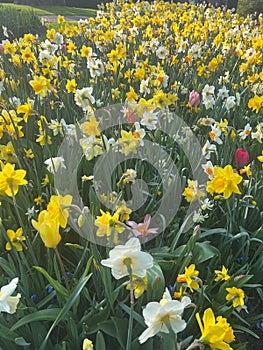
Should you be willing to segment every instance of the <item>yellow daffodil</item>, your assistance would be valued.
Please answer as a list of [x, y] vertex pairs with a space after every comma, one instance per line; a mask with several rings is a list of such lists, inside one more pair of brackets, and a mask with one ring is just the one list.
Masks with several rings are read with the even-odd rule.
[[25, 149], [24, 147], [25, 157], [25, 158], [32, 159], [34, 158], [34, 154], [31, 148], [29, 149]]
[[43, 97], [45, 97], [46, 96], [48, 91], [51, 91], [51, 88], [50, 79], [48, 79], [43, 76], [34, 76], [33, 80], [30, 80], [29, 83], [32, 87], [35, 92], [35, 94], [39, 94]]
[[195, 270], [195, 264], [191, 264], [189, 267], [185, 267], [185, 273], [183, 274], [179, 274], [177, 278], [177, 282], [182, 283], [187, 283], [187, 285], [190, 289], [192, 293], [195, 290], [199, 289], [199, 283], [196, 281], [198, 280], [197, 277], [199, 275], [199, 271]]
[[24, 179], [26, 172], [25, 170], [15, 170], [13, 165], [9, 163], [7, 163], [3, 168], [1, 172], [0, 173], [0, 193], [11, 197], [17, 194], [19, 186], [23, 185], [27, 185], [28, 181]]
[[59, 223], [57, 219], [53, 217], [45, 210], [44, 210], [39, 213], [38, 217], [38, 221], [32, 220], [31, 222], [33, 227], [38, 231], [42, 240], [47, 248], [51, 248], [55, 249], [59, 243], [61, 239], [61, 237], [59, 231]]
[[[143, 294], [146, 289], [147, 291], [147, 275], [143, 278], [138, 277], [133, 275], [132, 278], [133, 287], [134, 293], [134, 297], [137, 299]], [[129, 282], [126, 288], [126, 289], [130, 290], [131, 285]]]
[[243, 290], [239, 288], [233, 287], [229, 288], [226, 288], [226, 290], [228, 293], [226, 296], [226, 300], [228, 301], [232, 301], [232, 304], [235, 308], [240, 306], [242, 307], [244, 306], [244, 302], [245, 294]]
[[207, 184], [207, 191], [211, 194], [217, 193], [219, 194], [223, 194], [224, 198], [224, 199], [228, 199], [232, 194], [232, 193], [241, 194], [241, 193], [237, 185], [242, 181], [242, 177], [233, 171], [232, 165], [228, 165], [223, 168], [219, 167], [215, 167], [214, 170], [214, 178], [210, 181]]
[[208, 345], [213, 350], [233, 350], [229, 344], [235, 340], [232, 328], [229, 324], [226, 319], [218, 316], [216, 320], [214, 314], [211, 308], [209, 308], [204, 311], [203, 320], [203, 324], [202, 322], [199, 313], [196, 314], [196, 318], [200, 328], [202, 336], [199, 339], [199, 343]]
[[73, 92], [74, 94], [76, 91], [77, 84], [75, 80], [76, 79], [71, 79], [73, 80], [67, 80], [66, 87], [67, 92], [69, 93]]
[[20, 114], [20, 113], [24, 114], [23, 120], [27, 123], [29, 115], [32, 114], [33, 110], [31, 106], [31, 103], [29, 98], [28, 98], [26, 103], [22, 105], [18, 105], [17, 108], [17, 113]]
[[62, 196], [58, 195], [54, 195], [52, 196], [51, 196], [49, 204], [47, 206], [47, 210], [51, 218], [56, 220], [61, 227], [64, 228], [67, 226], [67, 222], [69, 214], [69, 206], [71, 205], [72, 201], [72, 196], [70, 195]]
[[9, 163], [15, 163], [17, 160], [17, 156], [16, 156], [14, 148], [11, 141], [10, 141], [6, 144], [8, 145], [0, 145], [0, 159]]
[[57, 23], [60, 24], [65, 22], [65, 20], [64, 16], [60, 15], [58, 15], [57, 19]]
[[82, 124], [82, 129], [85, 134], [89, 136], [99, 136], [101, 135], [99, 128], [98, 130], [99, 122], [97, 122], [95, 116], [90, 116], [89, 121]]
[[95, 219], [95, 224], [98, 228], [98, 229], [96, 233], [97, 236], [102, 237], [106, 235], [108, 238], [115, 230], [115, 229], [120, 233], [124, 231], [124, 227], [118, 225], [119, 219], [119, 213], [115, 212], [112, 216], [109, 211], [105, 212], [102, 210], [100, 210], [101, 214], [101, 216], [97, 216], [96, 221]]
[[223, 264], [222, 269], [223, 270], [215, 270], [216, 278], [215, 277], [215, 282], [221, 281], [222, 280], [227, 281], [227, 282], [231, 280], [231, 278], [228, 274], [228, 270]]
[[139, 147], [140, 143], [135, 134], [130, 131], [128, 132], [124, 130], [121, 130], [121, 138], [119, 138], [118, 143], [121, 144], [122, 148], [122, 152], [126, 155], [127, 155], [130, 153], [137, 153], [137, 148]]
[[249, 165], [245, 166], [241, 169], [239, 171], [241, 175], [246, 174], [246, 175], [249, 179], [252, 174], [251, 168], [251, 164], [247, 164]]
[[22, 241], [26, 240], [26, 239], [23, 235], [23, 231], [21, 227], [19, 228], [18, 228], [16, 232], [10, 229], [6, 231], [9, 238], [10, 242], [7, 242], [6, 245], [6, 250], [12, 250], [13, 247], [15, 247], [17, 251], [22, 251], [23, 249]]
[[257, 158], [262, 164], [262, 168], [263, 166], [263, 152], [262, 150], [262, 155], [257, 157]]
[[201, 191], [198, 187], [198, 183], [199, 182], [188, 179], [188, 185], [185, 189], [183, 193], [183, 195], [187, 201], [188, 202], [193, 202], [197, 200], [199, 201], [200, 199], [201, 198], [205, 196], [205, 192]]
[[250, 108], [258, 114], [260, 110], [263, 105], [263, 96], [261, 96], [255, 95], [254, 97], [250, 99], [248, 103], [248, 107]]

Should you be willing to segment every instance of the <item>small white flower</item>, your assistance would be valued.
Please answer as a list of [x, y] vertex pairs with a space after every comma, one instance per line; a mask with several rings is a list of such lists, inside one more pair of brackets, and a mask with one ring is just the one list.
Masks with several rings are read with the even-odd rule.
[[1, 97], [1, 93], [5, 90], [4, 83], [3, 81], [0, 81], [0, 95]]
[[[22, 104], [20, 98], [16, 97], [17, 96], [13, 96], [9, 98], [9, 103], [15, 107], [16, 109], [17, 107], [17, 106]], [[1, 86], [0, 87], [0, 95], [1, 93]], [[1, 81], [0, 84], [1, 85]]]
[[47, 159], [44, 163], [46, 166], [47, 164], [47, 170], [51, 173], [55, 174], [58, 170], [60, 168], [66, 168], [65, 164], [64, 163], [64, 158], [60, 156], [61, 157], [55, 157]]
[[141, 124], [145, 126], [146, 126], [147, 129], [151, 130], [155, 130], [158, 119], [157, 113], [155, 113], [152, 111], [145, 111], [141, 120]]
[[76, 90], [75, 97], [74, 96], [76, 104], [81, 107], [84, 111], [88, 110], [90, 104], [94, 104], [95, 103], [95, 99], [92, 95], [93, 89], [92, 87], [85, 87], [87, 88], [78, 89]]
[[215, 126], [217, 125], [212, 125], [211, 128], [211, 132], [210, 130], [209, 135], [212, 141], [217, 143], [218, 144], [222, 144], [223, 142], [220, 138], [222, 131]]
[[213, 202], [208, 199], [210, 198], [206, 198], [206, 199], [202, 201], [201, 199], [201, 208], [203, 211], [208, 210], [212, 210], [214, 205], [214, 203]]
[[36, 210], [34, 206], [32, 208], [28, 208], [25, 214], [27, 217], [28, 215], [28, 220], [30, 220], [33, 216], [34, 218], [34, 215], [39, 211], [37, 210]]
[[167, 58], [168, 54], [169, 54], [169, 50], [165, 47], [164, 46], [160, 46], [156, 51], [156, 54], [159, 59], [163, 59]]
[[17, 286], [18, 282], [18, 278], [14, 278], [9, 284], [2, 287], [0, 291], [0, 312], [6, 312], [10, 314], [11, 314], [15, 313], [20, 297], [21, 299], [21, 294], [19, 293], [15, 296], [11, 296], [12, 294], [15, 290]]
[[93, 135], [92, 135], [88, 137], [81, 138], [79, 142], [83, 150], [83, 153], [88, 161], [102, 154], [103, 153], [102, 144], [102, 140], [100, 137], [96, 137]]
[[259, 143], [262, 143], [263, 135], [263, 126], [260, 124], [259, 123], [256, 127], [256, 132], [252, 132], [251, 135], [252, 139], [256, 139]]
[[48, 128], [52, 130], [53, 131], [53, 135], [56, 136], [59, 134], [63, 135], [63, 128], [59, 121], [57, 120], [53, 120], [52, 118], [50, 125], [49, 123]]
[[215, 99], [213, 98], [208, 98], [210, 99], [205, 99], [204, 98], [203, 103], [205, 106], [206, 110], [211, 109], [213, 109], [215, 103]]
[[209, 161], [205, 164], [202, 164], [202, 168], [203, 168], [205, 173], [207, 174], [209, 179], [211, 180], [214, 176], [214, 167], [211, 161]]
[[233, 108], [234, 108], [234, 107], [236, 104], [235, 100], [236, 100], [235, 96], [231, 96], [227, 97], [227, 98], [225, 102], [225, 106], [228, 111]]
[[[52, 44], [47, 38], [43, 44], [42, 43], [42, 47], [45, 51], [46, 50], [51, 54], [53, 55], [56, 51], [58, 49], [58, 45]], [[62, 36], [60, 33], [55, 33], [58, 34]], [[54, 41], [54, 38], [53, 39]]]
[[211, 159], [210, 158], [211, 153], [215, 152], [216, 154], [217, 147], [216, 149], [216, 145], [212, 144], [207, 140], [205, 144], [202, 149], [202, 150], [203, 157], [204, 155], [207, 160]]
[[150, 88], [148, 87], [149, 83], [149, 78], [145, 80], [143, 80], [141, 81], [140, 86], [140, 93], [144, 95], [149, 94], [150, 92]]
[[222, 98], [220, 99], [228, 98], [229, 96], [229, 91], [226, 87], [225, 85], [220, 89], [219, 88], [218, 93], [217, 98]]
[[249, 123], [247, 123], [244, 129], [244, 130], [241, 131], [240, 130], [238, 134], [242, 140], [245, 140], [251, 133], [252, 128]]
[[101, 261], [101, 265], [109, 267], [112, 269], [112, 274], [114, 278], [119, 279], [129, 275], [128, 266], [131, 268], [132, 274], [142, 278], [146, 276], [146, 270], [153, 266], [153, 259], [151, 255], [147, 253], [141, 251], [141, 246], [140, 242], [138, 238], [133, 237], [128, 240], [125, 245], [118, 245], [111, 250], [109, 254], [109, 258]]
[[198, 211], [194, 211], [193, 220], [194, 223], [203, 223], [205, 220], [206, 219], [208, 218], [208, 214], [203, 215], [202, 212], [202, 211], [200, 208]]
[[206, 100], [213, 99], [214, 97], [214, 93], [215, 87], [213, 86], [209, 86], [207, 83], [202, 91], [202, 96], [204, 100]]
[[94, 78], [97, 76], [100, 76], [104, 74], [105, 70], [103, 63], [101, 60], [97, 59], [98, 60], [93, 60], [87, 61], [87, 68], [89, 69], [91, 77]]
[[61, 34], [58, 32], [56, 32], [53, 36], [53, 42], [58, 45], [62, 45], [64, 41], [62, 34]]
[[9, 37], [7, 29], [7, 27], [3, 26], [2, 25], [3, 34], [5, 37]]
[[148, 303], [143, 311], [144, 320], [148, 328], [140, 335], [139, 340], [141, 344], [147, 341], [151, 337], [155, 336], [158, 332], [169, 333], [169, 327], [176, 334], [182, 331], [186, 328], [187, 323], [181, 317], [185, 308], [191, 304], [191, 301], [189, 297], [183, 297], [182, 301], [174, 300], [173, 301], [167, 288], [162, 298], [159, 303], [157, 302], [152, 302]]
[[213, 124], [214, 122], [215, 124], [215, 119], [213, 118], [208, 117], [205, 117], [201, 118], [198, 122], [198, 124], [201, 126], [208, 126]]
[[53, 57], [48, 50], [42, 50], [41, 52], [40, 50], [39, 57], [39, 61], [43, 64], [47, 64], [52, 61]]

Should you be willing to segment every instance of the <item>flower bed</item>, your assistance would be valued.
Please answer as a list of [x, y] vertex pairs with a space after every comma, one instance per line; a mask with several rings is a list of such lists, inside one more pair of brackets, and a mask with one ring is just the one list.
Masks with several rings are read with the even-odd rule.
[[262, 162], [263, 119], [262, 19], [243, 18], [224, 10], [195, 5], [139, 2], [135, 3], [119, 1], [103, 5], [96, 17], [78, 21], [77, 25], [68, 24], [58, 15], [59, 31], [48, 27], [44, 38], [29, 33], [14, 40], [8, 38], [8, 27], [5, 31], [6, 38], [0, 45], [0, 138], [1, 244], [0, 269], [1, 273], [0, 324], [1, 345], [4, 349], [24, 347], [35, 349], [144, 349], [190, 349], [205, 346], [215, 349], [246, 349], [242, 334], [257, 338], [256, 325], [261, 326], [263, 245], [262, 216], [263, 201]]

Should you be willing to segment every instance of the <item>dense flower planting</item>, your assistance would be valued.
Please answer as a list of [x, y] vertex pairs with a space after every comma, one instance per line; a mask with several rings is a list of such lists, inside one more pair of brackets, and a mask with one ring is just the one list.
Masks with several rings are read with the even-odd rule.
[[[121, 0], [101, 6], [96, 17], [80, 21], [74, 26], [58, 16], [59, 30], [48, 26], [44, 37], [29, 33], [13, 41], [9, 36], [11, 28], [4, 28], [5, 39], [0, 44], [0, 193], [1, 197], [0, 318], [1, 348], [7, 349], [24, 347], [30, 349], [191, 349], [245, 349], [244, 334], [257, 338], [256, 325], [262, 318], [262, 307], [263, 229], [262, 225], [263, 191], [262, 175], [263, 155], [262, 145], [263, 137], [263, 18], [241, 17], [228, 10], [201, 5], [138, 2], [134, 3]], [[94, 176], [97, 165], [106, 179]], [[146, 187], [137, 180], [142, 179]]]

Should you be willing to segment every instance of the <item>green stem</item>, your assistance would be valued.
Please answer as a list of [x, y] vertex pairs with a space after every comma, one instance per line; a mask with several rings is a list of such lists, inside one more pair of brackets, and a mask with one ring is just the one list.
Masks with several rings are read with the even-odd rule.
[[61, 270], [62, 274], [64, 277], [65, 282], [67, 290], [68, 290], [69, 293], [70, 291], [70, 290], [67, 277], [63, 262], [62, 261], [61, 257], [58, 250], [56, 249], [58, 248], [54, 248], [55, 253], [57, 257]]
[[174, 334], [172, 330], [169, 330], [169, 334], [164, 334], [163, 337], [163, 348], [164, 350], [168, 349], [171, 350], [176, 350], [177, 348], [177, 338], [175, 334]]
[[130, 274], [130, 311], [129, 318], [128, 333], [127, 337], [126, 350], [130, 350], [131, 348], [132, 335], [133, 323], [133, 319], [134, 301], [134, 291], [132, 277]]

